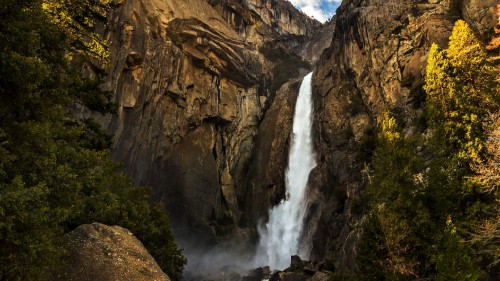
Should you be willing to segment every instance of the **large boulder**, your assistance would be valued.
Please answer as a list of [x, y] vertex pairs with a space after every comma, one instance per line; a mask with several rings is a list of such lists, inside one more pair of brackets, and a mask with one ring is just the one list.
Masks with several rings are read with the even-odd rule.
[[59, 280], [63, 281], [120, 281], [124, 280], [133, 281], [170, 281], [169, 277], [162, 271], [156, 262], [147, 251], [142, 244], [131, 232], [124, 228], [117, 226], [109, 226], [98, 223], [80, 225], [78, 228], [68, 234], [69, 241], [67, 249], [68, 251], [67, 265], [60, 277]]

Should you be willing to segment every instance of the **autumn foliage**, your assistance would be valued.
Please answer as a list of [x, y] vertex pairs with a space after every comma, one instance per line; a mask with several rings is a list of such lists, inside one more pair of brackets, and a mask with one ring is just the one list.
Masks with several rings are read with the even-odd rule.
[[497, 274], [500, 254], [499, 198], [498, 189], [500, 182], [499, 173], [500, 146], [499, 139], [499, 105], [500, 98], [499, 73], [485, 47], [465, 21], [457, 21], [450, 38], [448, 48], [444, 50], [433, 44], [429, 51], [424, 90], [426, 91], [425, 115], [427, 127], [421, 135], [405, 135], [396, 118], [388, 110], [379, 121], [378, 141], [373, 166], [375, 171], [372, 177], [372, 182], [366, 193], [369, 209], [364, 225], [364, 230], [358, 255], [357, 269], [349, 280], [484, 280]]

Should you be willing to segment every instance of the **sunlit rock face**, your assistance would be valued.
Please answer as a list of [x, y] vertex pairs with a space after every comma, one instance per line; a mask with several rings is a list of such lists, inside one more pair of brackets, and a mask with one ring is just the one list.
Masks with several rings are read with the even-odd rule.
[[218, 0], [207, 0], [211, 5], [221, 13], [222, 17], [240, 33], [244, 36], [251, 36], [264, 26], [270, 27], [279, 34], [285, 34], [304, 35], [309, 36], [316, 32], [321, 23], [313, 19], [307, 17], [296, 9], [290, 2], [278, 0], [232, 0], [228, 1]]
[[455, 20], [463, 18], [482, 33], [496, 25], [499, 16], [495, 14], [497, 1], [449, 0], [410, 1], [406, 0], [345, 0], [337, 11], [332, 43], [322, 54], [314, 70], [313, 91], [315, 102], [315, 140], [318, 153], [318, 167], [311, 173], [314, 189], [310, 198], [314, 210], [310, 212], [310, 228], [317, 228], [311, 238], [314, 244], [312, 259], [320, 259], [326, 256], [334, 261], [339, 268], [352, 267], [355, 261], [356, 247], [362, 218], [358, 207], [360, 195], [369, 180], [372, 143], [378, 116], [389, 107], [395, 112], [405, 128], [405, 134], [418, 133], [418, 120], [422, 113], [422, 103], [425, 97], [421, 89], [425, 72], [427, 54], [432, 43], [445, 47]]
[[[312, 61], [300, 51], [312, 34], [321, 29], [321, 24], [297, 11], [286, 1], [146, 0], [126, 0], [112, 13], [109, 25], [101, 31], [110, 46], [110, 66], [105, 88], [114, 92], [119, 114], [112, 116], [94, 116], [114, 135], [113, 158], [122, 162], [126, 173], [133, 177], [136, 184], [153, 186], [155, 199], [164, 203], [169, 212], [177, 237], [184, 239], [192, 238], [198, 246], [237, 237], [247, 240], [258, 219], [265, 215], [276, 200], [252, 201], [253, 193], [265, 193], [269, 199], [283, 194], [283, 177], [277, 177], [287, 165], [282, 156], [269, 160], [276, 167], [269, 183], [254, 184], [262, 175], [256, 172], [249, 174], [250, 164], [269, 165], [255, 161], [254, 156], [259, 153], [255, 142], [267, 110], [277, 101], [276, 92], [290, 79], [299, 78], [310, 70]], [[82, 116], [90, 115], [84, 108], [75, 108], [75, 114]], [[288, 87], [281, 91], [284, 99], [288, 99]], [[278, 189], [267, 189], [273, 182], [277, 182]], [[285, 115], [285, 123], [292, 122]], [[289, 134], [283, 134], [285, 143]]]
[[460, 4], [463, 18], [467, 21], [480, 32], [486, 32], [499, 23], [499, 15], [498, 8], [499, 4], [498, 0], [462, 0]]

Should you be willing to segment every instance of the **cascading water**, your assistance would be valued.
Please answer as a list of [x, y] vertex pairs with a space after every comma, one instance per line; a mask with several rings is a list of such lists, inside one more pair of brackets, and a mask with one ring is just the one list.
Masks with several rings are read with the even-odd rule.
[[286, 198], [277, 206], [270, 210], [268, 223], [264, 226], [260, 226], [258, 230], [260, 237], [259, 247], [256, 254], [256, 260], [262, 265], [268, 265], [274, 269], [285, 269], [289, 264], [291, 255], [301, 255], [299, 242], [302, 229], [305, 210], [305, 203], [306, 187], [310, 171], [316, 166], [315, 156], [313, 150], [311, 129], [312, 125], [312, 97], [311, 84], [312, 72], [303, 78], [296, 104], [293, 121], [292, 142], [289, 155], [289, 163], [287, 168], [285, 181], [286, 185]]

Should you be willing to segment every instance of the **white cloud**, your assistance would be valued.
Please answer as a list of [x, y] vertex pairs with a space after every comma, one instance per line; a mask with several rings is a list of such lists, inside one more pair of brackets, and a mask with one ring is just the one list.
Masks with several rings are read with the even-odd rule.
[[334, 12], [333, 8], [337, 6], [343, 0], [287, 0], [306, 14], [322, 22], [324, 22], [332, 16]]
[[307, 5], [309, 6], [302, 6], [301, 11], [308, 15], [309, 16], [314, 18], [320, 21], [321, 22], [325, 22], [328, 18], [328, 17], [324, 11], [313, 6]]

